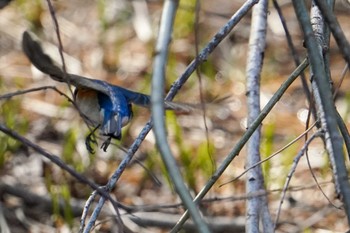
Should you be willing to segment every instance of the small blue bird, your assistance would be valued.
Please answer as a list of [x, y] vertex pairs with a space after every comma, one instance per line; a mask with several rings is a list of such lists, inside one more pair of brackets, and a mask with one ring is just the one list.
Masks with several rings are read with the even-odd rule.
[[[76, 87], [74, 94], [74, 101], [82, 116], [87, 123], [96, 129], [100, 128], [101, 134], [109, 138], [103, 143], [102, 147], [105, 152], [110, 142], [111, 138], [121, 139], [121, 133], [122, 127], [129, 123], [133, 115], [132, 110], [132, 104], [148, 107], [151, 105], [150, 96], [136, 92], [99, 80], [91, 79], [77, 75], [66, 73], [60, 68], [53, 63], [51, 58], [44, 53], [39, 43], [32, 39], [28, 32], [24, 32], [22, 44], [23, 50], [34, 66], [44, 73], [48, 74], [53, 79], [60, 82], [65, 82]], [[188, 104], [177, 103], [168, 101], [164, 102], [166, 109], [188, 112], [192, 110], [192, 106]], [[86, 144], [89, 151], [93, 152], [90, 142], [95, 142], [91, 137], [95, 130], [86, 138]]]
[[90, 89], [76, 88], [74, 95], [75, 101], [79, 110], [80, 110], [87, 122], [91, 125], [95, 127], [100, 126], [101, 134], [112, 137], [117, 139], [121, 139], [121, 128], [127, 124], [131, 120], [132, 116], [132, 112], [131, 105], [122, 92], [116, 92], [115, 94], [118, 104], [113, 104], [108, 96], [100, 92]]

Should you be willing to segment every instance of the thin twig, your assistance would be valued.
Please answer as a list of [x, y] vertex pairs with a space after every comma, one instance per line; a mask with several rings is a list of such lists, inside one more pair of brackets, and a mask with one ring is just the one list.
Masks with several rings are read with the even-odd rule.
[[71, 93], [73, 96], [73, 92], [71, 88], [69, 78], [67, 74], [66, 68], [65, 61], [63, 53], [63, 44], [61, 39], [60, 30], [57, 18], [55, 12], [55, 11], [51, 2], [51, 0], [47, 0], [48, 5], [50, 14], [52, 18], [55, 28], [56, 34], [58, 41], [59, 48], [59, 52], [62, 64], [62, 68], [64, 75], [64, 79], [68, 81], [66, 82]]
[[82, 233], [85, 227], [85, 221], [88, 215], [88, 213], [89, 209], [96, 197], [97, 193], [96, 191], [93, 191], [91, 195], [90, 195], [88, 199], [85, 203], [82, 215], [81, 216], [80, 222], [79, 233]]
[[[290, 48], [293, 59], [296, 66], [300, 65], [300, 60], [297, 51], [295, 47], [291, 36], [287, 25], [286, 20], [280, 7], [277, 1], [278, 0], [273, 0], [273, 4], [280, 18], [281, 23], [285, 33], [289, 49]], [[316, 111], [312, 97], [304, 72], [302, 72], [301, 75], [301, 80], [303, 88], [305, 94], [310, 107], [311, 111], [313, 115], [314, 119], [317, 119]]]
[[254, 164], [248, 168], [243, 172], [239, 175], [233, 179], [224, 183], [219, 185], [219, 187], [221, 187], [227, 184], [235, 181], [242, 177], [245, 174], [250, 170], [263, 163], [269, 160], [283, 151], [292, 145], [307, 134], [307, 133], [311, 131], [317, 123], [318, 122], [314, 122], [308, 129], [301, 134], [286, 145], [282, 147], [282, 148], [275, 152], [271, 155], [260, 161]]
[[340, 79], [337, 85], [334, 89], [333, 96], [334, 99], [336, 99], [339, 92], [341, 86], [345, 78], [347, 73], [349, 70], [349, 64], [347, 63], [342, 71], [340, 78]]
[[[207, 117], [206, 104], [204, 99], [202, 75], [201, 74], [200, 67], [199, 65], [196, 69], [196, 74], [198, 78], [199, 87], [200, 105], [203, 115], [203, 120], [205, 131], [206, 140], [207, 152], [212, 166], [211, 169], [211, 174], [213, 174], [216, 169], [216, 164], [210, 149], [210, 147], [209, 130], [207, 122]], [[196, 57], [198, 57], [199, 53], [199, 20], [201, 7], [200, 2], [200, 0], [196, 0], [195, 11], [194, 30], [195, 50]]]
[[0, 95], [0, 100], [3, 99], [9, 99], [15, 96], [21, 95], [33, 92], [40, 91], [44, 90], [51, 89], [55, 91], [66, 98], [69, 102], [73, 102], [73, 100], [71, 98], [61, 91], [54, 86], [41, 86], [43, 87], [31, 88], [26, 90], [22, 90], [10, 93], [4, 94], [5, 95]]
[[308, 153], [307, 154], [308, 148], [306, 148], [305, 155], [306, 155], [306, 159], [309, 170], [318, 188], [322, 194], [332, 206], [338, 209], [341, 209], [341, 207], [336, 206], [330, 199], [323, 190], [319, 183], [315, 174], [312, 168]]
[[286, 180], [284, 187], [282, 191], [282, 195], [281, 197], [279, 206], [276, 214], [275, 225], [276, 227], [278, 222], [282, 205], [284, 201], [284, 198], [286, 194], [286, 192], [292, 177], [296, 169], [298, 163], [300, 159], [304, 154], [309, 145], [316, 137], [320, 137], [323, 136], [324, 132], [321, 130], [320, 130], [315, 133], [306, 141], [304, 145], [299, 152], [295, 158], [292, 166]]

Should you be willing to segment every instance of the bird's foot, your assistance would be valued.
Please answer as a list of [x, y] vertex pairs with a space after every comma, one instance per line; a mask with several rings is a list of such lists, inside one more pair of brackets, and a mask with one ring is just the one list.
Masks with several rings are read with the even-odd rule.
[[86, 137], [85, 143], [86, 147], [89, 152], [89, 153], [94, 154], [95, 152], [91, 144], [94, 143], [92, 144], [98, 145], [96, 138], [94, 132], [95, 134], [96, 129], [100, 127], [98, 126], [92, 130], [90, 134]]
[[111, 142], [112, 137], [108, 137], [103, 143], [101, 146], [101, 150], [102, 148], [105, 153], [107, 149]]

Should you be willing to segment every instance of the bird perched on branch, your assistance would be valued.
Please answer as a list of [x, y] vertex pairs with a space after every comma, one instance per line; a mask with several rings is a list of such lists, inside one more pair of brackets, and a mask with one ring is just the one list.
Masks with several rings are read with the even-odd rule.
[[[100, 127], [100, 133], [109, 138], [103, 143], [102, 147], [105, 152], [112, 138], [121, 140], [121, 129], [132, 119], [132, 103], [144, 107], [150, 107], [151, 103], [150, 96], [126, 89], [119, 86], [113, 85], [101, 80], [91, 79], [77, 75], [66, 73], [59, 67], [53, 63], [52, 59], [48, 55], [44, 53], [39, 43], [32, 38], [28, 32], [24, 32], [22, 44], [24, 52], [34, 66], [44, 73], [48, 74], [53, 80], [66, 83], [75, 86], [74, 97], [74, 101], [78, 109], [85, 121], [96, 129]], [[164, 103], [166, 109], [188, 112], [191, 111], [191, 105], [166, 101]], [[86, 138], [86, 144], [89, 151], [93, 152], [91, 145], [93, 132]]]

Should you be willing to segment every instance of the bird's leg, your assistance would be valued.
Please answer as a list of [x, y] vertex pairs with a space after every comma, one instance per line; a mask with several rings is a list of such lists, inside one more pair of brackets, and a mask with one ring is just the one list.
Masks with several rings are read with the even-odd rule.
[[94, 134], [96, 130], [101, 126], [99, 125], [93, 129], [86, 138], [85, 143], [86, 147], [89, 152], [89, 153], [94, 154], [95, 152], [91, 145], [91, 143], [96, 144], [97, 146], [97, 141], [95, 137], [95, 134]]
[[107, 149], [111, 142], [112, 137], [108, 137], [103, 143], [101, 146], [101, 150], [102, 148], [105, 153]]

